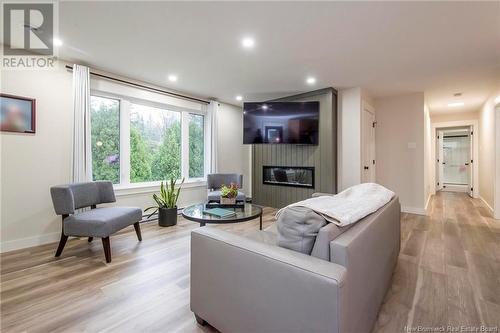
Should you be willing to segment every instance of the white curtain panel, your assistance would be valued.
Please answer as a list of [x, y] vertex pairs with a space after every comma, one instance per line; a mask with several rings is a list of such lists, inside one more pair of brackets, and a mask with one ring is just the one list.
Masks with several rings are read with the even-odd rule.
[[73, 69], [73, 103], [74, 117], [72, 173], [72, 182], [81, 182], [90, 181], [92, 177], [91, 167], [89, 154], [91, 153], [90, 140], [90, 72], [88, 67], [74, 64]]
[[218, 119], [217, 121], [219, 106], [221, 105], [217, 101], [211, 100], [208, 106], [208, 114], [210, 121], [210, 168], [209, 173], [216, 173], [218, 169], [217, 162], [218, 157], [217, 140], [217, 135], [218, 131], [217, 126]]

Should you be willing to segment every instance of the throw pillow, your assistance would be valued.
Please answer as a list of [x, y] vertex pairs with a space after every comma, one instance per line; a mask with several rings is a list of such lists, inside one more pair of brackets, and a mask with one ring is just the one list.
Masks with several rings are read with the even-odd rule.
[[321, 216], [309, 208], [297, 206], [292, 206], [284, 209], [279, 216], [277, 224], [278, 236], [278, 246], [310, 255], [320, 228], [326, 224], [326, 220]]

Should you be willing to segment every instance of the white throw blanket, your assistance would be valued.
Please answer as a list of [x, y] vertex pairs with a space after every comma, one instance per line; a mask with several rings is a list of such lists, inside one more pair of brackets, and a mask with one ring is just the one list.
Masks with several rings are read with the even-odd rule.
[[395, 193], [378, 184], [372, 183], [365, 183], [353, 186], [336, 195], [330, 196], [323, 196], [312, 198], [292, 204], [279, 210], [276, 215], [277, 219], [282, 211], [288, 207], [297, 206], [308, 208], [323, 216], [326, 220], [339, 226], [345, 226], [356, 222], [368, 215], [376, 211], [391, 200]]

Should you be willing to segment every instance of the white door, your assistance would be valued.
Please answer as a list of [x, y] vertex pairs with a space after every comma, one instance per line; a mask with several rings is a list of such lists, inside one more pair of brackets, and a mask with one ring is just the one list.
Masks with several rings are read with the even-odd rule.
[[473, 143], [474, 137], [473, 133], [474, 129], [472, 125], [468, 134], [470, 147], [469, 149], [470, 153], [467, 161], [466, 162], [467, 169], [469, 182], [468, 185], [468, 193], [470, 197], [473, 197], [473, 186], [474, 188], [473, 182], [474, 166], [473, 155], [474, 157], [473, 150]]
[[457, 129], [445, 129], [438, 132], [439, 141], [439, 172], [438, 189], [443, 189], [447, 191], [471, 193], [472, 183], [471, 152], [471, 128], [459, 128]]
[[437, 153], [436, 164], [438, 179], [437, 178], [436, 190], [438, 191], [443, 189], [443, 165], [444, 161], [443, 150], [443, 138], [444, 134], [443, 131], [437, 131], [437, 150], [436, 148]]
[[375, 182], [375, 168], [376, 164], [375, 157], [375, 115], [373, 110], [367, 106], [364, 105], [362, 115], [362, 182]]

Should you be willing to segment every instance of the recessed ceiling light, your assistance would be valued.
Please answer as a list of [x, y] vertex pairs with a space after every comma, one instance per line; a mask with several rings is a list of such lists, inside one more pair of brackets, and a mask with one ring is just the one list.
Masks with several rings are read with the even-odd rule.
[[62, 40], [58, 38], [54, 38], [53, 41], [53, 45], [57, 47], [62, 46], [63, 44]]
[[172, 82], [176, 82], [178, 79], [178, 77], [176, 75], [172, 74], [168, 76], [168, 80]]
[[253, 48], [255, 46], [255, 42], [253, 38], [247, 37], [246, 37], [242, 39], [242, 46], [246, 48]]
[[265, 104], [263, 104], [262, 107], [263, 110], [267, 110], [268, 108], [269, 107]]
[[459, 107], [464, 105], [464, 102], [452, 102], [454, 103], [450, 103], [449, 102], [448, 107]]
[[237, 95], [236, 98], [237, 101], [242, 101], [243, 99], [244, 98], [240, 95]]
[[310, 85], [312, 85], [316, 83], [316, 78], [312, 77], [308, 77], [306, 80], [306, 83]]

